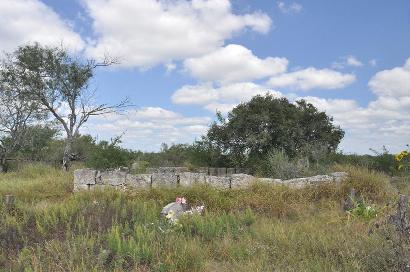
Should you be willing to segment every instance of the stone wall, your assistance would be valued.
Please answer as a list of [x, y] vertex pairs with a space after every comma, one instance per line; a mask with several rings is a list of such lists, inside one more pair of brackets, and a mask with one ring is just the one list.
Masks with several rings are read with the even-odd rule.
[[347, 178], [348, 174], [344, 172], [340, 172], [332, 173], [328, 175], [324, 175], [286, 180], [267, 178], [256, 178], [250, 175], [244, 174], [233, 174], [225, 176], [220, 176], [208, 175], [208, 173], [198, 173], [188, 172], [181, 168], [163, 168], [160, 170], [154, 171], [150, 174], [130, 174], [125, 170], [115, 170], [99, 171], [92, 169], [80, 169], [74, 171], [74, 191], [92, 190], [100, 188], [111, 187], [122, 189], [129, 188], [143, 188], [162, 187], [191, 186], [195, 184], [208, 184], [217, 188], [223, 189], [240, 188], [248, 186], [253, 182], [257, 181], [275, 184], [279, 184], [299, 188], [311, 185], [316, 185], [326, 183], [338, 183]]

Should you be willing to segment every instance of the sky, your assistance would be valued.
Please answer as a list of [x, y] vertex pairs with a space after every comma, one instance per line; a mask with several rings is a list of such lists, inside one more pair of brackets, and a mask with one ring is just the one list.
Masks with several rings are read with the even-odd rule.
[[116, 103], [128, 96], [133, 106], [121, 113], [91, 119], [82, 131], [103, 140], [123, 134], [123, 147], [147, 151], [158, 151], [162, 143], [190, 143], [204, 135], [218, 110], [225, 114], [240, 103], [248, 101], [255, 95], [269, 93], [277, 97], [287, 97], [291, 102], [303, 98], [334, 118], [334, 122], [347, 132], [339, 148], [346, 153], [371, 153], [370, 149], [381, 150], [385, 145], [392, 153], [404, 149], [410, 141], [410, 0], [335, 0], [285, 1], [263, 0], [31, 0], [0, 0], [0, 52], [11, 52], [21, 45], [36, 42], [50, 46], [64, 45], [72, 54], [99, 60], [108, 55], [119, 60], [119, 64], [98, 70], [91, 83], [97, 94], [94, 103]]

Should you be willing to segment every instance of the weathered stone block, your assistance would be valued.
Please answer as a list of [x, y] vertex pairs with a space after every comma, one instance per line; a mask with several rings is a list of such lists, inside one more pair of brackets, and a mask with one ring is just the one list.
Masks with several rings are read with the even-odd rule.
[[74, 171], [74, 183], [75, 185], [79, 185], [96, 184], [96, 179], [97, 171], [92, 169], [78, 169]]
[[267, 178], [258, 178], [258, 181], [263, 182], [265, 182], [271, 184], [283, 184], [283, 181], [281, 179]]
[[335, 179], [333, 180], [337, 183], [339, 183], [347, 179], [348, 179], [349, 175], [348, 173], [344, 172], [336, 172], [329, 174]]
[[206, 177], [207, 175], [204, 173], [196, 173], [188, 172], [184, 172], [179, 174], [179, 184], [182, 186], [191, 186], [195, 184], [205, 183]]
[[208, 174], [208, 167], [201, 167], [197, 169], [197, 172], [200, 173]]
[[231, 176], [231, 175], [235, 174], [235, 168], [228, 168], [226, 169], [227, 175], [227, 176]]
[[171, 186], [177, 186], [178, 181], [177, 179], [177, 175], [173, 173], [155, 173], [153, 174], [152, 175], [152, 187]]
[[220, 176], [226, 176], [227, 174], [227, 169], [225, 168], [217, 168], [217, 175]]
[[290, 179], [291, 180], [284, 180], [283, 183], [290, 186], [294, 187], [299, 188], [311, 185], [319, 185], [325, 183], [331, 183], [335, 181], [334, 177], [330, 175], [319, 175], [315, 176], [309, 177]]
[[229, 189], [230, 188], [231, 178], [229, 177], [208, 176], [206, 176], [206, 177], [206, 183], [217, 188]]
[[160, 167], [158, 168], [149, 168], [149, 173], [164, 174], [175, 174], [184, 172], [188, 172], [190, 170], [186, 167]]
[[217, 176], [218, 174], [218, 170], [219, 169], [210, 167], [209, 169], [208, 167], [208, 172], [210, 176]]
[[103, 171], [98, 173], [97, 176], [97, 184], [108, 185], [116, 186], [125, 185], [125, 182], [127, 173], [117, 170], [111, 170], [109, 171]]
[[151, 174], [141, 174], [135, 175], [127, 174], [126, 177], [126, 182], [125, 182], [127, 186], [135, 188], [150, 188], [151, 186]]
[[250, 185], [255, 179], [253, 176], [245, 174], [233, 174], [231, 177], [231, 188], [235, 188], [246, 187]]

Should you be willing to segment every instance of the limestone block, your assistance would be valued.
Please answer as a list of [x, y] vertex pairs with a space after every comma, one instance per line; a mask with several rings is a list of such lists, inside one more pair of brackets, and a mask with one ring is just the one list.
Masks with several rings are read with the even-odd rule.
[[126, 177], [126, 185], [130, 187], [139, 188], [150, 188], [151, 186], [151, 174], [141, 174], [135, 175], [127, 174]]
[[206, 183], [217, 188], [229, 189], [230, 188], [231, 178], [229, 177], [208, 176], [206, 176], [206, 177]]
[[227, 172], [227, 169], [225, 168], [217, 168], [217, 176], [226, 176]]
[[218, 169], [216, 168], [211, 167], [209, 168], [208, 169], [209, 175], [212, 176], [217, 176], [218, 174]]
[[94, 184], [96, 183], [96, 179], [97, 171], [92, 169], [79, 169], [74, 171], [74, 184], [77, 185], [83, 185]]
[[177, 175], [176, 175], [173, 173], [156, 173], [152, 174], [152, 187], [171, 186], [177, 186]]
[[200, 173], [208, 174], [208, 167], [201, 167], [197, 169], [197, 172]]
[[108, 185], [116, 186], [125, 185], [125, 182], [127, 173], [122, 171], [116, 170], [111, 170], [107, 171], [103, 171], [98, 173], [97, 176], [97, 184]]
[[183, 172], [187, 172], [190, 170], [186, 167], [160, 167], [156, 169], [157, 170], [153, 172], [155, 173], [172, 174], [182, 173]]
[[253, 176], [245, 174], [233, 174], [231, 177], [231, 188], [247, 187], [248, 186], [256, 179]]
[[258, 181], [263, 182], [265, 182], [271, 184], [283, 184], [283, 181], [281, 179], [267, 178], [258, 178]]
[[184, 172], [179, 174], [179, 184], [182, 186], [190, 186], [196, 184], [205, 183], [206, 178], [206, 174], [204, 173], [203, 173]]
[[334, 177], [330, 175], [319, 175], [315, 176], [309, 177], [290, 179], [291, 180], [284, 180], [283, 183], [290, 186], [298, 188], [300, 188], [311, 185], [319, 185], [325, 183], [330, 183], [334, 182]]
[[348, 173], [344, 172], [336, 172], [329, 174], [335, 179], [333, 180], [337, 183], [339, 183], [347, 179], [348, 179], [349, 175]]
[[226, 169], [227, 175], [227, 176], [231, 176], [231, 175], [235, 174], [235, 168], [228, 168]]

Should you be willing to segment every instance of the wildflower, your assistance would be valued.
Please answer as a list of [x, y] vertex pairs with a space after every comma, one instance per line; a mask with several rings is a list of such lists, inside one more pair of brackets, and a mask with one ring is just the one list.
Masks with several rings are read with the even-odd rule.
[[398, 154], [395, 156], [396, 161], [400, 162], [404, 157], [402, 153]]
[[179, 204], [186, 204], [186, 199], [183, 197], [177, 197], [175, 202]]

